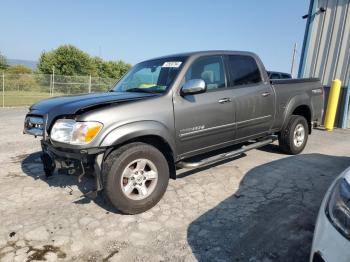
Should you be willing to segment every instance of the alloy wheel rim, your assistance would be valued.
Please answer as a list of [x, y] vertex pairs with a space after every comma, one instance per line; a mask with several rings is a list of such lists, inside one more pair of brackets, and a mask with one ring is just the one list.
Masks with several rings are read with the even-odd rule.
[[135, 200], [140, 200], [144, 199], [150, 195], [154, 190], [158, 181], [158, 172], [156, 167], [154, 163], [147, 159], [137, 159], [128, 164], [124, 170], [121, 177], [121, 186], [123, 194], [130, 199]]
[[298, 147], [302, 146], [304, 142], [305, 138], [305, 129], [303, 125], [301, 124], [299, 124], [295, 127], [293, 139], [294, 143], [295, 146]]

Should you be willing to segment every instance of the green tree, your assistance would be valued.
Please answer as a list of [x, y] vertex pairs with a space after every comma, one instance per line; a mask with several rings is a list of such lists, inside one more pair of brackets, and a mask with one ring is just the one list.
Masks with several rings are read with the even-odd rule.
[[38, 65], [38, 72], [46, 74], [52, 74], [53, 68], [54, 66], [56, 75], [66, 75], [70, 76], [83, 75], [91, 75], [95, 77], [118, 79], [122, 77], [131, 67], [131, 65], [120, 60], [118, 61], [105, 61], [98, 57], [91, 57], [86, 53], [71, 45], [63, 45], [49, 52], [43, 52], [40, 57]]
[[128, 63], [123, 62], [125, 61], [120, 60], [118, 61], [110, 61], [108, 62], [110, 70], [110, 77], [112, 78], [119, 79], [129, 71], [132, 66]]
[[131, 65], [121, 60], [115, 61], [105, 61], [98, 57], [94, 57], [90, 60], [92, 60], [92, 74], [93, 76], [97, 76], [103, 78], [107, 78], [120, 79], [131, 67]]
[[12, 74], [31, 74], [32, 72], [32, 70], [28, 67], [24, 65], [15, 65], [8, 67], [6, 71], [7, 73]]
[[92, 60], [91, 61], [92, 67], [91, 75], [95, 77], [104, 77], [102, 78], [108, 77], [104, 74], [105, 68], [104, 69], [105, 65], [104, 60], [99, 57], [94, 57], [90, 59]]
[[0, 71], [3, 70], [5, 70], [8, 66], [7, 60], [5, 56], [1, 54], [1, 51], [0, 54]]
[[48, 52], [43, 52], [39, 59], [38, 67], [38, 71], [45, 74], [51, 74], [54, 66], [55, 74], [72, 76], [75, 75], [89, 75], [92, 71], [92, 65], [90, 56], [86, 53], [75, 47], [71, 45], [63, 45], [52, 51]]

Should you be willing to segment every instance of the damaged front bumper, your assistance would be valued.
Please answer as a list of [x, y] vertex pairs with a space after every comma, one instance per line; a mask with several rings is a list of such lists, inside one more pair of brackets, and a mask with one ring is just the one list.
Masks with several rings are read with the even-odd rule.
[[59, 148], [53, 146], [49, 141], [41, 140], [42, 153], [41, 157], [44, 167], [44, 171], [46, 176], [48, 177], [53, 175], [56, 170], [59, 173], [66, 173], [70, 175], [78, 175], [78, 181], [81, 182], [82, 177], [88, 173], [92, 174], [95, 178], [96, 184], [96, 188], [92, 191], [85, 194], [90, 197], [96, 197], [98, 192], [102, 190], [102, 180], [101, 176], [102, 164], [103, 159], [106, 149], [102, 148], [95, 148], [75, 150], [71, 149]]

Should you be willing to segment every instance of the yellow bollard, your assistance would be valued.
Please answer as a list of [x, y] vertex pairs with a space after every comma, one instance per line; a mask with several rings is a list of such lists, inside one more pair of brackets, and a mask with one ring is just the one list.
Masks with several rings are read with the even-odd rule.
[[332, 85], [331, 87], [327, 105], [327, 109], [326, 113], [324, 126], [328, 131], [332, 131], [334, 127], [334, 123], [337, 109], [338, 103], [341, 87], [341, 81], [337, 79], [332, 81]]

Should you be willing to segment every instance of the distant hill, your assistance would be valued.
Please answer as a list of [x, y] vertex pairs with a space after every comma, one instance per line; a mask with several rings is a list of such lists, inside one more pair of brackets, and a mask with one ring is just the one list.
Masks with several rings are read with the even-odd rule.
[[35, 70], [37, 66], [37, 62], [35, 61], [28, 60], [14, 59], [7, 59], [8, 64], [12, 66], [13, 65], [24, 65], [32, 69], [33, 70]]

